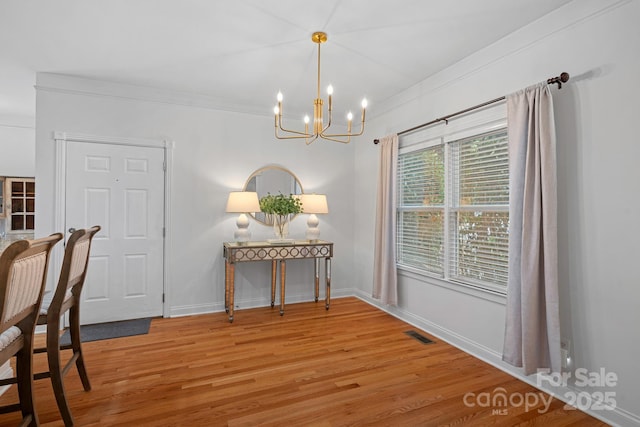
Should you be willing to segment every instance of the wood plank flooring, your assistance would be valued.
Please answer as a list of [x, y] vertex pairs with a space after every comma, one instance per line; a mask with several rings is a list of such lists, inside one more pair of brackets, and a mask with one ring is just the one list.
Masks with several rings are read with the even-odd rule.
[[[488, 406], [464, 395], [471, 392], [494, 396], [503, 389], [507, 396], [543, 396], [540, 391], [433, 337], [434, 343], [424, 344], [404, 333], [415, 328], [355, 298], [334, 299], [330, 310], [326, 312], [323, 302], [286, 305], [286, 314], [281, 317], [276, 307], [237, 311], [234, 324], [229, 324], [225, 313], [169, 319], [154, 319], [147, 335], [91, 342], [83, 345], [93, 391], [84, 392], [76, 371], [72, 370], [66, 376], [67, 395], [77, 426], [438, 426], [442, 425], [547, 426], [597, 426], [605, 424], [577, 410], [566, 410], [562, 402], [554, 399], [545, 412], [543, 402], [526, 410], [524, 404]], [[38, 380], [36, 384], [36, 402], [41, 424], [47, 426], [62, 426], [49, 380]], [[0, 414], [0, 425], [18, 425], [18, 414]], [[16, 398], [15, 386], [0, 399], [3, 405]], [[44, 355], [35, 355], [36, 370], [43, 370], [46, 363]]]

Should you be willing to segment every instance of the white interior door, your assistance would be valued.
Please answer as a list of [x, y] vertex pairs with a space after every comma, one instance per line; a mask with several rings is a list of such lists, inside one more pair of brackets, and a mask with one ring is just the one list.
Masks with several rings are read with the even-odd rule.
[[81, 323], [86, 324], [162, 315], [163, 295], [163, 282], [164, 176], [164, 149], [158, 148], [96, 143], [68, 142], [66, 152], [65, 203], [65, 230], [101, 225], [102, 229], [93, 239], [87, 276], [82, 293]]

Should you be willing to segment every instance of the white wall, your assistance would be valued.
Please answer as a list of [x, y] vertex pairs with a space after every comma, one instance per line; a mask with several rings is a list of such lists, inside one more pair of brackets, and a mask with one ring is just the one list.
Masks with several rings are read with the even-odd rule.
[[[635, 331], [640, 323], [640, 280], [636, 268], [640, 254], [638, 247], [640, 200], [638, 196], [640, 145], [637, 137], [640, 61], [640, 1], [574, 1], [551, 14], [422, 82], [385, 103], [385, 111], [377, 115], [368, 133], [369, 138], [384, 136], [520, 89], [565, 71], [571, 73], [571, 79], [561, 90], [553, 89], [558, 142], [559, 256], [561, 298], [562, 338], [571, 342], [572, 370], [583, 368], [595, 373], [602, 368], [618, 375], [619, 381], [614, 388], [580, 387], [590, 396], [599, 391], [615, 391], [616, 411], [593, 411], [595, 415], [623, 425], [640, 425], [640, 370], [637, 365], [640, 344]], [[411, 275], [401, 275], [399, 286], [399, 307], [390, 311], [515, 374], [520, 372], [500, 362], [504, 329], [504, 298], [484, 297], [441, 286], [437, 281], [427, 281]], [[356, 146], [356, 206], [373, 211], [379, 147], [369, 142]], [[368, 298], [372, 285], [373, 217], [363, 217], [356, 230], [355, 247], [359, 295]]]
[[[53, 227], [54, 168], [55, 164], [53, 132], [59, 131], [97, 135], [174, 141], [170, 240], [173, 257], [169, 260], [170, 274], [170, 314], [177, 315], [224, 310], [224, 264], [222, 256], [222, 242], [232, 240], [237, 214], [224, 213], [228, 192], [241, 189], [250, 174], [267, 164], [277, 164], [289, 169], [297, 175], [306, 191], [327, 194], [332, 211], [321, 219], [321, 238], [335, 242], [332, 276], [333, 295], [350, 294], [355, 278], [351, 265], [353, 261], [352, 239], [353, 147], [318, 141], [307, 147], [303, 142], [274, 140], [272, 117], [242, 114], [179, 104], [168, 95], [162, 100], [145, 89], [44, 74], [39, 74], [37, 85], [37, 188], [38, 210], [36, 235], [44, 235], [57, 230]], [[236, 268], [236, 303], [241, 307], [270, 305], [270, 288], [268, 279], [269, 263], [245, 263]], [[313, 262], [308, 260], [289, 262], [287, 266], [287, 301], [311, 300], [313, 296]], [[273, 237], [273, 230], [252, 220], [250, 226], [255, 240]], [[291, 223], [291, 237], [304, 238], [306, 215], [301, 215]], [[123, 92], [126, 96], [110, 96]]]
[[[20, 117], [0, 117], [0, 176], [19, 177], [31, 177], [35, 175], [35, 131], [33, 121], [28, 118]], [[6, 218], [0, 218], [0, 233], [6, 232], [7, 227], [7, 222]]]
[[0, 163], [0, 176], [7, 176], [30, 177], [35, 176], [35, 129], [31, 126], [24, 125], [4, 124], [0, 121]]

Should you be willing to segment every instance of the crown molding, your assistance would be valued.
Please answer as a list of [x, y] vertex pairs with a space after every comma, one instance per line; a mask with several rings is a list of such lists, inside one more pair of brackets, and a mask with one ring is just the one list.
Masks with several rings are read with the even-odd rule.
[[268, 112], [258, 107], [239, 104], [233, 101], [227, 100], [206, 95], [177, 91], [161, 88], [113, 82], [55, 73], [36, 73], [36, 92], [49, 92], [76, 95], [113, 98], [118, 99], [184, 106], [255, 115], [269, 116]]
[[0, 115], [0, 127], [9, 128], [29, 129], [34, 130], [35, 128], [35, 117], [31, 116], [21, 115]]

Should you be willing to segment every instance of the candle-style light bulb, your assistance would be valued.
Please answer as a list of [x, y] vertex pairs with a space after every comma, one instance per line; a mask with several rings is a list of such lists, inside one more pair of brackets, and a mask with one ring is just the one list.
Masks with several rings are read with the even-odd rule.
[[275, 106], [273, 110], [275, 115], [278, 115], [279, 113], [279, 107], [277, 106]]
[[363, 109], [367, 108], [368, 102], [366, 98], [363, 99], [361, 104]]
[[283, 96], [281, 92], [278, 92], [277, 96], [277, 100], [278, 102], [282, 102], [283, 98]]
[[348, 121], [352, 121], [353, 117], [353, 115], [351, 111], [349, 111], [347, 115], [347, 117]]
[[309, 133], [309, 123], [310, 119], [308, 115], [305, 115], [303, 121], [304, 119], [304, 128], [305, 138], [305, 142], [308, 146], [309, 142], [308, 137], [310, 136]]
[[333, 89], [332, 85], [329, 85], [327, 88], [328, 100], [328, 110], [330, 115], [329, 120], [330, 120], [332, 108], [332, 99]]

